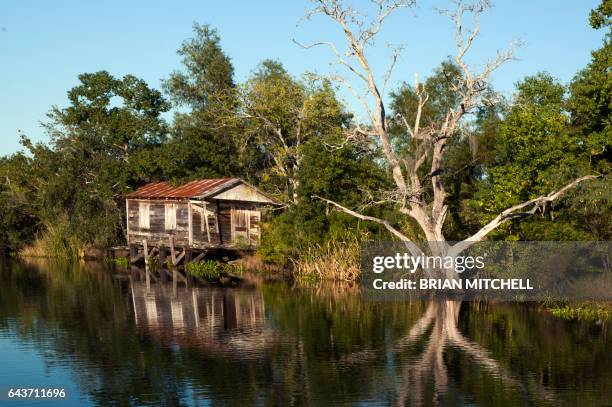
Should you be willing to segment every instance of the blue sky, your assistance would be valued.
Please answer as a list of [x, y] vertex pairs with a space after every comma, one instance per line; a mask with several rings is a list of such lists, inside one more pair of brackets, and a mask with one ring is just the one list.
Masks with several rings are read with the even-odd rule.
[[[0, 8], [0, 155], [9, 154], [19, 149], [19, 129], [35, 141], [47, 139], [39, 123], [52, 105], [66, 106], [66, 91], [76, 85], [78, 74], [105, 69], [117, 76], [132, 74], [142, 78], [155, 88], [172, 71], [180, 68], [180, 58], [175, 54], [182, 41], [190, 36], [193, 22], [215, 26], [222, 37], [222, 45], [234, 62], [237, 81], [243, 81], [264, 58], [279, 59], [291, 73], [297, 76], [309, 71], [330, 72], [331, 55], [326, 49], [304, 50], [293, 43], [292, 38], [304, 43], [325, 40], [342, 40], [335, 26], [321, 18], [300, 22], [308, 2], [302, 0], [220, 1], [199, 0], [187, 1], [67, 1], [1, 0]], [[510, 96], [515, 82], [544, 69], [565, 82], [589, 62], [590, 51], [600, 46], [603, 34], [588, 27], [588, 12], [598, 4], [599, 0], [498, 0], [482, 20], [482, 34], [469, 59], [472, 64], [482, 63], [512, 41], [520, 39], [524, 44], [517, 54], [519, 60], [511, 62], [493, 76], [493, 86]], [[370, 55], [378, 72], [384, 73], [386, 58], [385, 43], [404, 44], [405, 50], [398, 63], [390, 88], [403, 80], [412, 81], [415, 71], [424, 77], [452, 52], [451, 26], [432, 8], [448, 5], [442, 0], [420, 2], [417, 8], [401, 12], [388, 21], [376, 48]], [[347, 98], [349, 106], [354, 102]]]

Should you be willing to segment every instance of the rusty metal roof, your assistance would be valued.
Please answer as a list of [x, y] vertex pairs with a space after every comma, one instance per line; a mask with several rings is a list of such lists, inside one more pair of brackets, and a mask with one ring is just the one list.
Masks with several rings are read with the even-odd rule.
[[126, 195], [127, 198], [155, 198], [162, 199], [166, 198], [173, 199], [184, 199], [195, 198], [209, 195], [213, 192], [241, 182], [238, 178], [222, 178], [220, 179], [207, 179], [192, 181], [179, 186], [173, 186], [167, 182], [159, 182], [146, 184], [135, 191]]

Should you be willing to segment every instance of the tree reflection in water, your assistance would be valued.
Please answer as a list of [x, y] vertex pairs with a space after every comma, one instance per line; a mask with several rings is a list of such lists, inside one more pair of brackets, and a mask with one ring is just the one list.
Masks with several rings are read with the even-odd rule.
[[[446, 396], [449, 379], [443, 356], [444, 351], [447, 346], [453, 346], [463, 351], [484, 369], [507, 385], [526, 391], [528, 387], [514, 377], [492, 357], [488, 351], [478, 344], [466, 338], [460, 331], [458, 327], [459, 313], [462, 302], [453, 300], [445, 300], [443, 301], [432, 301], [423, 315], [412, 327], [406, 336], [398, 341], [396, 350], [400, 351], [402, 347], [409, 345], [422, 338], [428, 328], [433, 324], [433, 328], [421, 357], [415, 361], [405, 365], [403, 369], [404, 382], [400, 392], [397, 404], [404, 405], [409, 401], [415, 405], [423, 405], [423, 389], [427, 375], [433, 374], [435, 386], [434, 399], [434, 405], [447, 405]], [[553, 401], [552, 393], [538, 385], [536, 390], [536, 396], [549, 402]]]
[[[404, 405], [605, 405], [611, 398], [612, 342], [605, 322], [595, 323], [559, 320], [533, 306], [521, 304], [486, 304], [450, 302], [376, 303], [363, 302], [356, 288], [325, 285], [298, 287], [270, 283], [238, 288], [187, 288], [178, 280], [167, 284], [151, 279], [148, 290], [145, 277], [112, 274], [98, 265], [60, 265], [45, 262], [29, 265], [18, 263], [0, 266], [0, 337], [13, 341], [16, 356], [24, 343], [36, 349], [48, 367], [59, 366], [71, 373], [64, 379], [76, 383], [84, 398], [97, 405], [332, 405], [343, 404]], [[0, 379], [10, 377], [11, 366], [0, 366]]]

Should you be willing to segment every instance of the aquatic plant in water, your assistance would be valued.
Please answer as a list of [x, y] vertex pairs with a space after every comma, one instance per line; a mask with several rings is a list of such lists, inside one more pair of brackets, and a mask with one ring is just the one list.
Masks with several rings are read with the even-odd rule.
[[241, 274], [243, 269], [239, 266], [233, 265], [213, 260], [207, 260], [198, 262], [188, 263], [185, 266], [185, 271], [189, 274], [196, 277], [203, 278], [209, 281], [218, 281], [223, 283], [225, 281], [229, 282], [229, 274]]

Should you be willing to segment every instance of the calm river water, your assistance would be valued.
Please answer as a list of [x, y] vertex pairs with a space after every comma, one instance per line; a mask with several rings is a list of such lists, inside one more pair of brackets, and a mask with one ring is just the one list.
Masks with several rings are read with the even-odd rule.
[[[0, 405], [51, 405], [72, 406], [95, 405], [233, 405], [238, 406], [259, 405], [282, 406], [378, 405], [505, 406], [539, 405], [598, 406], [612, 405], [612, 335], [606, 322], [586, 322], [558, 320], [532, 304], [440, 303], [362, 303], [357, 291], [328, 285], [302, 289], [275, 282], [240, 288], [187, 288], [180, 282], [151, 282], [149, 289], [139, 273], [112, 273], [97, 264], [70, 266], [47, 263], [8, 263], [0, 265]], [[7, 390], [20, 387], [56, 387], [65, 389], [68, 397], [61, 401], [6, 399]]]

